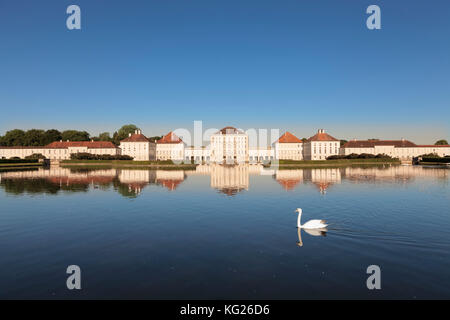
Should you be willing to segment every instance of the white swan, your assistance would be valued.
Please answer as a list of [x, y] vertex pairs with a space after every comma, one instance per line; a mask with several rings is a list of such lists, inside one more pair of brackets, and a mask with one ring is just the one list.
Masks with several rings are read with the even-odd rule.
[[294, 212], [298, 212], [297, 226], [298, 228], [309, 229], [318, 229], [327, 227], [328, 225], [325, 220], [320, 220], [316, 219], [310, 220], [302, 225], [301, 222], [302, 209], [301, 208], [297, 208]]

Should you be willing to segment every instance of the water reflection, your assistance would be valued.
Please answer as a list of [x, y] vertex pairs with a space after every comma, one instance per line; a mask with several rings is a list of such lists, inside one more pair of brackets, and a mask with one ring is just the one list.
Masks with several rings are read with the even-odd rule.
[[259, 165], [240, 165], [234, 166], [212, 165], [200, 165], [193, 171], [171, 170], [124, 169], [116, 168], [98, 169], [66, 168], [53, 166], [48, 169], [41, 168], [32, 170], [20, 171], [9, 171], [0, 173], [0, 185], [8, 194], [40, 194], [56, 194], [60, 192], [87, 192], [91, 188], [103, 190], [112, 188], [122, 195], [128, 197], [137, 197], [148, 185], [155, 185], [174, 192], [189, 176], [202, 175], [210, 177], [210, 187], [229, 196], [233, 196], [250, 189], [250, 177], [263, 175], [273, 177], [284, 190], [291, 191], [303, 184], [313, 184], [320, 193], [324, 195], [331, 190], [334, 185], [338, 185], [344, 180], [354, 183], [376, 183], [381, 182], [408, 183], [418, 178], [434, 178], [441, 179], [447, 183], [449, 170], [440, 168], [427, 168], [416, 166], [394, 166], [327, 168], [319, 168], [288, 170], [276, 170], [266, 169]]
[[325, 237], [328, 230], [327, 228], [313, 229], [311, 229], [297, 228], [298, 236], [298, 240], [297, 245], [300, 247], [304, 246], [303, 245], [302, 238], [301, 234], [302, 230], [312, 236], [321, 236]]

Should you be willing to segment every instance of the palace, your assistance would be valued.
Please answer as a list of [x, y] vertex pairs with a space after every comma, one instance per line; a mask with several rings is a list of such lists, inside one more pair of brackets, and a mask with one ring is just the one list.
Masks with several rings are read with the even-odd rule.
[[48, 159], [57, 160], [66, 160], [70, 159], [70, 155], [74, 153], [89, 153], [99, 155], [117, 155], [121, 154], [121, 150], [112, 143], [111, 142], [97, 141], [64, 141], [60, 140], [41, 147], [8, 147], [0, 146], [0, 158], [4, 158], [7, 159], [15, 157], [22, 158], [36, 154], [41, 154]]
[[404, 139], [400, 140], [377, 140], [374, 139], [370, 140], [353, 140], [348, 142], [341, 147], [341, 155], [357, 154], [361, 154], [363, 153], [376, 155], [379, 154], [385, 154], [394, 158], [398, 158], [401, 160], [410, 160], [415, 157], [426, 154], [436, 154], [442, 157], [450, 154], [450, 145], [417, 145], [410, 141]]
[[66, 160], [71, 158], [71, 154], [78, 153], [88, 153], [100, 155], [130, 155], [135, 161], [164, 160], [169, 160], [181, 162], [239, 164], [240, 163], [259, 163], [277, 160], [325, 160], [332, 155], [369, 154], [375, 155], [382, 154], [403, 160], [409, 160], [420, 155], [433, 153], [442, 156], [450, 155], [450, 145], [419, 145], [407, 140], [352, 140], [340, 147], [340, 140], [326, 133], [324, 129], [319, 129], [316, 134], [307, 139], [300, 139], [291, 133], [287, 131], [268, 147], [249, 147], [249, 136], [244, 132], [233, 127], [228, 126], [211, 135], [209, 145], [197, 147], [189, 146], [179, 137], [175, 133], [170, 132], [155, 142], [150, 141], [139, 129], [120, 142], [119, 148], [110, 142], [96, 141], [57, 141], [42, 147], [0, 147], [0, 158], [8, 159], [14, 157], [23, 158], [36, 154], [41, 154], [52, 160]]

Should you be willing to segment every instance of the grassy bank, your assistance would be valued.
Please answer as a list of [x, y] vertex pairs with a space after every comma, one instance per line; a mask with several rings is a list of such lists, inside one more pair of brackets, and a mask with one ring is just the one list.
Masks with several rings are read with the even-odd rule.
[[[350, 159], [328, 160], [304, 160], [300, 161], [290, 160], [280, 160], [278, 166], [274, 164], [272, 165], [280, 169], [285, 169], [312, 167], [337, 167], [359, 165], [373, 165], [396, 164], [401, 164], [400, 160], [396, 159], [388, 159], [375, 158], [371, 159]], [[269, 167], [272, 166], [268, 164], [264, 167]]]
[[0, 162], [0, 168], [5, 169], [16, 168], [35, 167], [39, 167], [43, 166], [43, 163], [33, 162], [27, 162], [9, 163], [4, 163]]
[[65, 160], [60, 162], [60, 165], [66, 167], [80, 167], [99, 168], [103, 168], [107, 167], [116, 168], [118, 167], [123, 168], [140, 168], [163, 169], [168, 170], [173, 169], [184, 170], [195, 169], [197, 165], [195, 164], [176, 164], [171, 161], [144, 161], [122, 160]]

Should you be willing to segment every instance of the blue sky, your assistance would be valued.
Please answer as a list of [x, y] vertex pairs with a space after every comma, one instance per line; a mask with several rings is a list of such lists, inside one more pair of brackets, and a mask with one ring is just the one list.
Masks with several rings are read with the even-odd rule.
[[[46, 1], [0, 0], [0, 135], [12, 128], [30, 128], [85, 129], [94, 134], [104, 131], [113, 131], [127, 123], [136, 123], [149, 136], [163, 133], [176, 128], [192, 128], [194, 120], [203, 120], [203, 127], [277, 128], [290, 131], [301, 137], [311, 136], [320, 127], [339, 138], [408, 138], [419, 143], [432, 143], [439, 138], [450, 138], [450, 1], [384, 1], [374, 0], [286, 1], [208, 0], [134, 1], [70, 0]], [[71, 4], [79, 5], [82, 12], [82, 30], [69, 31], [66, 27], [66, 7]], [[381, 6], [382, 29], [374, 31], [366, 29], [366, 9], [371, 3]]]

